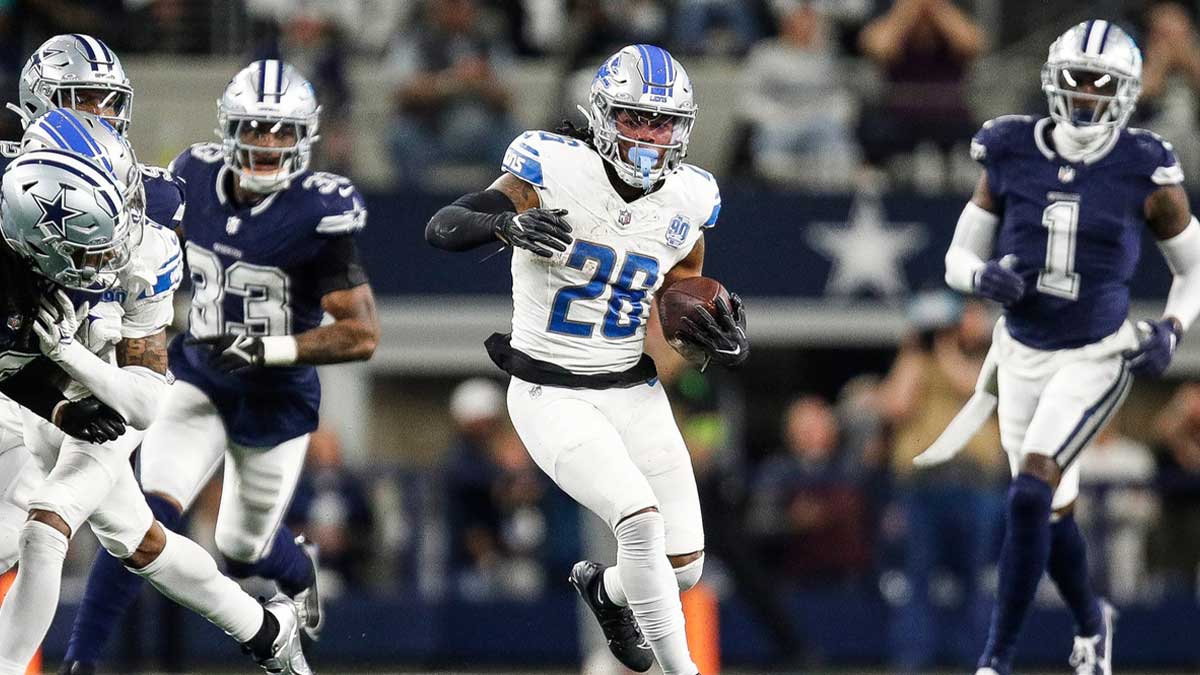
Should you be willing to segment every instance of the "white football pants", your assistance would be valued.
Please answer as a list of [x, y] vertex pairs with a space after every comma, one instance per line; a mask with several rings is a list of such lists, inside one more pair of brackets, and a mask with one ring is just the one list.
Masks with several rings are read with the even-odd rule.
[[266, 555], [291, 500], [305, 461], [309, 438], [306, 434], [273, 447], [259, 448], [242, 446], [230, 441], [217, 409], [200, 389], [186, 382], [176, 381], [171, 387], [157, 419], [147, 433], [140, 453], [142, 488], [145, 492], [163, 494], [178, 502], [186, 512], [223, 461], [225, 465], [221, 503], [215, 533], [216, 546], [227, 558], [252, 564]]
[[666, 554], [681, 555], [703, 550], [704, 540], [700, 507], [690, 456], [679, 431], [661, 382], [601, 390], [559, 388], [532, 384], [513, 377], [506, 397], [511, 420], [533, 460], [559, 487], [614, 528], [622, 519], [649, 507], [658, 507], [665, 524]]
[[1064, 471], [1053, 499], [1053, 509], [1060, 509], [1072, 503], [1079, 494], [1079, 471], [1078, 456], [1117, 411], [1129, 391], [1133, 378], [1122, 352], [1137, 347], [1136, 331], [1127, 321], [1118, 331], [1098, 342], [1079, 348], [1047, 351], [1025, 346], [1010, 336], [1002, 319], [997, 323], [993, 338], [998, 364], [998, 413], [1002, 444], [1008, 456], [1011, 469], [1015, 477], [1024, 456], [1034, 454], [1052, 457]]

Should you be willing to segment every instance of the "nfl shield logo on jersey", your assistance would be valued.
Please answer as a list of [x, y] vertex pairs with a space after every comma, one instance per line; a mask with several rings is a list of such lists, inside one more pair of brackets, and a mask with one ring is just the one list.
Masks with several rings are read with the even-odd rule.
[[622, 228], [628, 227], [632, 220], [632, 214], [630, 210], [626, 209], [621, 209], [617, 218], [617, 225]]
[[1075, 177], [1075, 170], [1073, 166], [1065, 165], [1058, 170], [1058, 178], [1061, 183], [1068, 183], [1073, 181]]
[[681, 215], [677, 215], [672, 219], [667, 230], [665, 239], [667, 244], [674, 248], [678, 248], [685, 242], [691, 226], [690, 222]]
[[240, 228], [241, 224], [241, 219], [237, 216], [231, 216], [227, 219], [226, 226], [226, 233], [231, 236], [236, 235]]
[[9, 330], [15, 332], [20, 330], [24, 322], [22, 315], [18, 314], [11, 314], [6, 321], [6, 325]]

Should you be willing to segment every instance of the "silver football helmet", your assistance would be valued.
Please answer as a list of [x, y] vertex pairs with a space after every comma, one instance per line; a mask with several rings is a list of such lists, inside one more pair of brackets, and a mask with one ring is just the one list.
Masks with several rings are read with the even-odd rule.
[[61, 107], [74, 109], [87, 108], [94, 109], [121, 134], [126, 133], [131, 120], [133, 97], [132, 86], [117, 56], [99, 39], [83, 34], [63, 34], [51, 38], [42, 44], [30, 57], [22, 70], [19, 81], [19, 106], [9, 105], [26, 123], [52, 109]]
[[70, 151], [83, 155], [113, 174], [122, 188], [122, 201], [129, 212], [131, 236], [135, 244], [140, 243], [146, 216], [146, 198], [141, 169], [130, 142], [103, 119], [88, 113], [60, 107], [30, 121], [20, 142], [21, 152], [38, 149], [54, 149]]
[[1051, 118], [1081, 140], [1098, 137], [1126, 125], [1135, 107], [1141, 88], [1142, 56], [1134, 41], [1121, 27], [1104, 20], [1091, 20], [1072, 27], [1052, 43], [1041, 76], [1042, 88], [1047, 97]]
[[268, 193], [286, 189], [291, 180], [305, 171], [311, 160], [312, 145], [317, 139], [320, 109], [312, 85], [291, 65], [279, 60], [262, 60], [251, 64], [235, 75], [218, 101], [218, 134], [222, 140], [225, 164], [238, 175], [240, 187], [254, 192]]
[[134, 245], [129, 236], [129, 215], [122, 203], [121, 186], [109, 171], [91, 159], [76, 152], [56, 149], [41, 149], [24, 152], [6, 167], [0, 187], [0, 233], [15, 252], [31, 261], [37, 273], [67, 288], [96, 292], [110, 289], [118, 283], [120, 274], [132, 262]]
[[685, 156], [697, 109], [690, 80], [684, 68], [665, 49], [652, 45], [629, 45], [604, 61], [598, 70], [591, 85], [588, 109], [580, 108], [588, 118], [596, 149], [625, 183], [648, 191], [658, 181], [676, 168]]

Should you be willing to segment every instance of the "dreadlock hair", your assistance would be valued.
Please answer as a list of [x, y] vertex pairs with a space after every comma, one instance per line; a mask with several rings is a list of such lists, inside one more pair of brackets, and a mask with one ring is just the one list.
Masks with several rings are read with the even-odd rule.
[[19, 317], [23, 324], [21, 331], [23, 335], [30, 331], [41, 299], [47, 287], [41, 277], [34, 272], [30, 263], [14, 251], [3, 238], [0, 238], [0, 319]]
[[571, 120], [563, 119], [561, 125], [554, 131], [560, 135], [578, 140], [594, 150], [593, 135], [589, 126], [582, 128], [578, 127]]

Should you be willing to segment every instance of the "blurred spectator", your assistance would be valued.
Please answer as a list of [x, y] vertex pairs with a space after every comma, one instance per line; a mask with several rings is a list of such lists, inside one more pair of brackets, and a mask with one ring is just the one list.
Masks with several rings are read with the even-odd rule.
[[62, 33], [86, 33], [103, 40], [117, 50], [126, 44], [122, 39], [126, 24], [126, 2], [122, 0], [16, 0], [17, 10], [14, 16], [20, 20], [27, 40], [35, 46], [50, 36]]
[[347, 470], [342, 461], [340, 441], [330, 430], [319, 429], [310, 436], [306, 468], [298, 484], [286, 520], [290, 527], [319, 546], [321, 568], [325, 575], [323, 592], [334, 596], [342, 587], [359, 587], [365, 582], [365, 567], [373, 551], [373, 532], [374, 520], [366, 489], [359, 479]]
[[1185, 174], [1191, 174], [1200, 169], [1200, 144], [1198, 124], [1200, 113], [1196, 100], [1200, 90], [1200, 41], [1192, 14], [1184, 5], [1177, 2], [1165, 2], [1151, 5], [1145, 16], [1144, 61], [1142, 79], [1143, 88], [1135, 115], [1139, 125], [1148, 127], [1163, 135], [1174, 144]]
[[433, 168], [446, 161], [495, 166], [499, 164], [508, 145], [519, 132], [509, 116], [509, 92], [496, 75], [504, 68], [497, 61], [505, 50], [495, 39], [484, 35], [478, 23], [478, 8], [474, 0], [441, 0], [425, 4], [421, 17], [411, 29], [397, 40], [388, 59], [398, 113], [390, 134], [392, 157], [403, 184], [420, 185], [427, 183]]
[[504, 419], [504, 395], [500, 385], [491, 380], [479, 378], [465, 381], [455, 389], [449, 406], [458, 432], [447, 454], [447, 494], [451, 543], [451, 561], [460, 594], [469, 599], [509, 598], [528, 599], [538, 596], [544, 584], [545, 575], [539, 557], [547, 541], [548, 525], [541, 501], [546, 491], [543, 476], [532, 462], [516, 434]]
[[857, 149], [851, 139], [850, 126], [857, 107], [844, 87], [846, 77], [839, 63], [829, 36], [829, 25], [820, 5], [812, 0], [778, 0], [772, 4], [779, 14], [781, 29], [779, 37], [758, 42], [748, 56], [743, 68], [747, 89], [741, 110], [751, 128], [753, 164], [757, 174], [769, 180], [820, 189], [845, 188], [857, 163]]
[[[885, 537], [903, 550], [902, 578], [885, 574], [884, 595], [895, 608], [890, 637], [893, 661], [899, 672], [920, 672], [935, 665], [941, 648], [947, 646], [957, 666], [970, 667], [986, 627], [986, 605], [980, 586], [984, 568], [992, 558], [994, 535], [1000, 514], [1000, 490], [1006, 466], [995, 418], [991, 419], [956, 458], [938, 467], [916, 469], [912, 460], [937, 438], [973, 393], [990, 341], [992, 320], [981, 303], [967, 303], [947, 290], [918, 293], [908, 308], [914, 335], [904, 344], [879, 392], [878, 407], [892, 428], [892, 470], [895, 483], [894, 502], [885, 521]], [[946, 616], [947, 624], [939, 625], [938, 616]]]
[[1194, 598], [1198, 590], [1197, 577], [1200, 572], [1200, 383], [1182, 384], [1154, 421], [1154, 431], [1160, 445], [1158, 476], [1162, 509], [1161, 529], [1155, 534], [1151, 547], [1150, 564], [1162, 575], [1168, 591], [1183, 591]]
[[1075, 511], [1081, 518], [1082, 529], [1089, 542], [1088, 550], [1095, 552], [1088, 558], [1092, 571], [1092, 578], [1098, 587], [1107, 589], [1107, 598], [1119, 604], [1137, 602], [1146, 590], [1147, 548], [1150, 530], [1159, 515], [1158, 498], [1149, 487], [1155, 473], [1155, 460], [1148, 446], [1119, 432], [1111, 423], [1094, 440], [1080, 457], [1081, 492]]
[[675, 14], [671, 22], [674, 35], [671, 46], [681, 54], [743, 54], [762, 34], [759, 12], [760, 3], [746, 0], [677, 0]]
[[660, 379], [668, 391], [681, 433], [691, 456], [704, 521], [706, 558], [710, 579], [721, 570], [727, 570], [740, 597], [769, 634], [774, 644], [777, 660], [782, 664], [796, 664], [803, 656], [803, 646], [795, 620], [777, 592], [775, 580], [755, 553], [753, 543], [746, 533], [745, 519], [748, 490], [738, 432], [742, 404], [738, 387], [723, 374], [710, 370], [704, 373], [667, 348], [658, 321], [651, 321], [648, 350], [655, 360]]
[[856, 580], [866, 569], [871, 555], [866, 514], [866, 495], [842, 462], [838, 421], [828, 403], [815, 396], [803, 396], [794, 401], [786, 410], [783, 429], [784, 447], [761, 464], [753, 481], [750, 527], [763, 544], [764, 558], [776, 561], [782, 571], [798, 581], [814, 584]]
[[878, 168], [897, 156], [911, 153], [924, 143], [931, 143], [947, 155], [958, 144], [966, 144], [976, 130], [966, 97], [967, 66], [985, 49], [984, 33], [970, 18], [949, 0], [895, 0], [888, 12], [868, 24], [860, 34], [859, 46], [883, 71], [885, 86], [880, 100], [867, 106], [860, 117], [858, 133], [868, 167]]
[[321, 107], [320, 130], [321, 142], [316, 145], [316, 168], [343, 174], [350, 174], [352, 159], [349, 126], [352, 89], [348, 80], [346, 58], [350, 49], [345, 37], [355, 30], [354, 2], [334, 2], [330, 0], [248, 0], [247, 9], [255, 36], [250, 59], [281, 59], [289, 62], [312, 83]]

